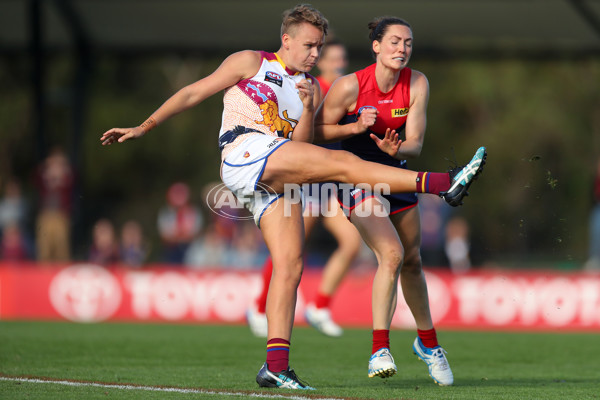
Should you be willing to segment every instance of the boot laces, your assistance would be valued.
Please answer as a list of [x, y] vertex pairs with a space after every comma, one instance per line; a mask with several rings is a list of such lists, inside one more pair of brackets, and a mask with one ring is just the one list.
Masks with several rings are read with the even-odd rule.
[[441, 347], [437, 349], [431, 354], [434, 356], [435, 363], [441, 370], [445, 370], [449, 368], [449, 366], [447, 360], [445, 356], [448, 353]]

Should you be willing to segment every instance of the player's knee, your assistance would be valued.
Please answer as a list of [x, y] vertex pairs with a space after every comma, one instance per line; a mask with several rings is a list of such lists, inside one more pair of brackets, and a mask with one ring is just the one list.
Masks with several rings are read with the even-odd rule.
[[354, 167], [354, 163], [361, 159], [353, 154], [347, 151], [339, 150], [333, 150], [329, 152], [329, 159], [331, 163], [335, 166], [334, 168], [340, 172], [345, 175], [349, 175], [352, 171]]
[[420, 251], [411, 251], [406, 253], [404, 259], [402, 267], [402, 274], [409, 274], [420, 275], [422, 272], [422, 262], [421, 258]]
[[340, 247], [340, 249], [345, 256], [347, 258], [353, 260], [358, 257], [360, 250], [360, 243], [357, 244], [359, 245], [348, 245]]
[[351, 239], [349, 240], [340, 240], [338, 243], [338, 251], [348, 258], [353, 259], [357, 257], [361, 248], [361, 244], [360, 237], [358, 237], [358, 240]]
[[381, 259], [380, 266], [394, 274], [398, 273], [403, 264], [404, 258], [404, 249], [400, 246], [396, 246], [385, 249], [381, 254]]
[[273, 280], [274, 279], [294, 285], [299, 282], [302, 274], [303, 266], [303, 262], [302, 257], [295, 257], [291, 258], [287, 258], [279, 260], [274, 260]]

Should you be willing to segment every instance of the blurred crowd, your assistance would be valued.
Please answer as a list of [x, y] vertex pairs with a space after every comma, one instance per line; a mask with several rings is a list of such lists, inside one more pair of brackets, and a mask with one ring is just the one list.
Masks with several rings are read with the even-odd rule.
[[223, 267], [244, 269], [261, 267], [267, 255], [267, 251], [258, 230], [251, 219], [238, 221], [205, 211], [192, 203], [190, 186], [182, 182], [175, 182], [166, 189], [165, 204], [157, 212], [155, 227], [160, 241], [153, 255], [148, 232], [144, 232], [143, 223], [131, 218], [119, 225], [107, 217], [98, 218], [89, 229], [83, 255], [75, 256], [73, 249], [74, 235], [72, 231], [73, 200], [75, 195], [75, 173], [63, 149], [55, 147], [39, 166], [33, 178], [35, 195], [26, 197], [22, 189], [25, 183], [13, 178], [0, 178], [0, 261], [37, 261], [43, 263], [61, 263], [75, 261], [86, 261], [100, 265], [120, 265], [132, 267], [141, 267], [149, 263], [195, 268], [218, 268]]
[[[192, 201], [192, 189], [185, 182], [174, 182], [165, 190], [164, 205], [156, 211], [155, 232], [145, 232], [141, 221], [130, 219], [118, 224], [107, 217], [98, 218], [88, 230], [84, 255], [75, 256], [73, 250], [72, 214], [75, 185], [75, 174], [63, 149], [54, 148], [40, 165], [34, 177], [35, 194], [31, 199], [23, 194], [22, 183], [15, 179], [0, 179], [0, 261], [36, 261], [44, 263], [61, 263], [73, 261], [86, 261], [101, 265], [139, 267], [149, 264], [160, 264], [192, 269], [211, 268], [260, 269], [268, 255], [268, 250], [252, 218], [241, 206], [231, 207], [235, 199], [221, 184], [210, 183], [199, 191], [200, 202]], [[423, 230], [422, 257], [425, 266], [449, 266], [454, 272], [465, 272], [471, 268], [468, 224], [462, 217], [450, 214], [454, 211], [434, 196], [420, 196], [420, 205]], [[307, 264], [318, 264], [329, 256], [327, 231], [316, 231], [315, 238], [308, 242]], [[376, 259], [365, 246], [355, 263], [376, 266]], [[152, 235], [160, 238], [152, 247], [149, 239]]]

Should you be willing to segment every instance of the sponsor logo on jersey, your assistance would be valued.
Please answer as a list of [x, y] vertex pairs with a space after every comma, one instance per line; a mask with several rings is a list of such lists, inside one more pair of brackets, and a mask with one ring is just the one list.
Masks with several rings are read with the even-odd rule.
[[275, 139], [267, 145], [267, 148], [271, 148], [277, 144], [280, 140], [281, 139]]
[[246, 151], [243, 156], [245, 158], [246, 158], [250, 157], [250, 153], [247, 151]]
[[393, 100], [392, 99], [389, 99], [385, 100], [380, 100], [379, 99], [378, 104], [386, 104], [393, 103]]
[[407, 107], [403, 108], [393, 109], [392, 108], [391, 113], [392, 118], [401, 117], [403, 117], [407, 115], [409, 111], [409, 108]]
[[267, 71], [265, 75], [265, 81], [268, 82], [276, 84], [281, 87], [282, 87], [282, 83], [283, 81], [282, 76], [272, 71]]

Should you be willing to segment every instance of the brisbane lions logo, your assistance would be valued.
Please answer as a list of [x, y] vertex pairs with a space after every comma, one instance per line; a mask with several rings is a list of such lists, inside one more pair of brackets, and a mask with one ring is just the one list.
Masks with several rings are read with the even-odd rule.
[[297, 124], [298, 121], [288, 117], [287, 110], [283, 110], [283, 118], [280, 118], [278, 106], [273, 100], [268, 100], [259, 106], [263, 117], [263, 121], [255, 121], [256, 123], [268, 126], [271, 132], [277, 132], [278, 136], [288, 138], [293, 129], [292, 123]]
[[276, 133], [279, 137], [288, 138], [293, 130], [298, 121], [288, 117], [287, 109], [280, 114], [278, 105], [276, 101], [277, 98], [274, 91], [267, 85], [251, 80], [238, 84], [238, 85], [248, 97], [258, 105], [263, 119], [262, 121], [254, 121], [258, 124], [267, 126], [271, 132]]

